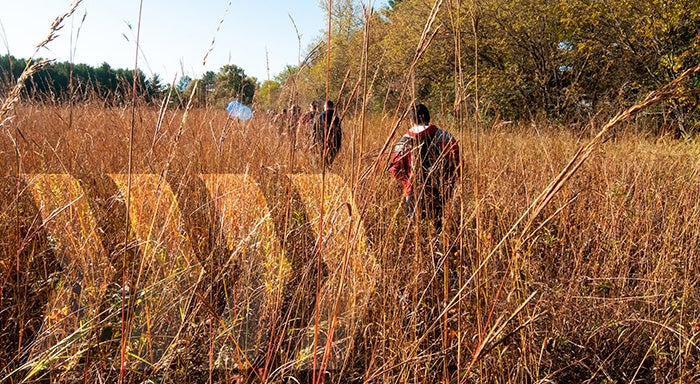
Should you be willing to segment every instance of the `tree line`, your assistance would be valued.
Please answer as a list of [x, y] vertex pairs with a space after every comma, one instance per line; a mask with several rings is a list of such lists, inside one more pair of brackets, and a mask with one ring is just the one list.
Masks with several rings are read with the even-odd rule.
[[[329, 10], [327, 1], [319, 1], [331, 19], [331, 31], [319, 35], [302, 54], [303, 60], [286, 68], [272, 79], [260, 83], [235, 65], [224, 66], [217, 72], [209, 71], [196, 80], [185, 76], [175, 84], [165, 84], [155, 75], [149, 78], [139, 71], [137, 78], [138, 91], [148, 100], [159, 100], [167, 95], [178, 106], [191, 98], [199, 106], [220, 107], [233, 97], [262, 109], [278, 109], [327, 98], [338, 101], [343, 108], [372, 113], [391, 111], [417, 99], [446, 116], [478, 116], [508, 120], [530, 120], [542, 118], [564, 122], [585, 122], [598, 115], [612, 113], [637, 101], [645, 94], [672, 80], [684, 70], [700, 63], [700, 0], [401, 0], [392, 0], [379, 9], [371, 9], [362, 0], [335, 0]], [[35, 75], [27, 89], [29, 95], [61, 99], [92, 96], [120, 100], [130, 94], [133, 71], [112, 68], [107, 64], [94, 68], [83, 64], [55, 63]], [[697, 75], [684, 85], [686, 92], [651, 112], [649, 117], [682, 133], [693, 133], [698, 125], [698, 85], [700, 79]], [[5, 56], [0, 58], [0, 69], [5, 84], [17, 77], [25, 61]]]
[[[135, 82], [138, 99], [151, 103], [159, 103], [166, 98], [176, 107], [185, 106], [191, 99], [195, 106], [221, 107], [235, 97], [245, 103], [252, 103], [257, 86], [257, 80], [246, 75], [244, 70], [234, 65], [224, 65], [218, 72], [208, 71], [198, 80], [184, 75], [174, 84], [164, 83], [157, 73], [148, 78], [140, 69], [136, 69], [136, 77], [131, 69], [112, 68], [107, 62], [95, 67], [85, 64], [75, 64], [67, 62], [51, 62], [35, 73], [25, 85], [24, 96], [33, 100], [52, 102], [81, 101], [98, 100], [109, 105], [117, 105], [131, 100]], [[16, 58], [10, 55], [0, 56], [0, 94], [6, 94], [17, 80], [27, 64], [28, 59]]]
[[[51, 62], [35, 73], [25, 85], [24, 90], [26, 96], [34, 100], [59, 102], [70, 100], [84, 100], [97, 98], [101, 100], [108, 100], [115, 103], [130, 99], [134, 77], [133, 70], [112, 68], [109, 64], [105, 63], [98, 67], [94, 67], [84, 64], [73, 64], [66, 62]], [[27, 65], [28, 59], [16, 58], [10, 55], [0, 56], [0, 92], [5, 95], [11, 88]], [[142, 71], [137, 71], [136, 81], [139, 96], [151, 99], [158, 95], [160, 85], [157, 78], [148, 81]]]

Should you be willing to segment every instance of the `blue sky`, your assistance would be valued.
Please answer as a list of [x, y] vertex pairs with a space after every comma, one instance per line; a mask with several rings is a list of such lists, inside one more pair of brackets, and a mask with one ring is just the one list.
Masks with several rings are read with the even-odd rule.
[[[194, 78], [209, 70], [217, 71], [224, 64], [234, 64], [244, 69], [247, 75], [256, 77], [261, 82], [268, 78], [268, 61], [270, 77], [275, 77], [287, 64], [296, 65], [299, 54], [299, 43], [290, 15], [301, 34], [301, 55], [305, 53], [309, 44], [320, 36], [326, 28], [327, 19], [317, 0], [231, 0], [230, 9], [228, 0], [144, 0], [141, 27], [141, 53], [138, 66], [146, 75], [159, 74], [164, 82], [170, 82], [184, 74]], [[73, 62], [97, 66], [105, 62], [116, 68], [132, 68], [134, 64], [136, 32], [140, 0], [83, 0], [73, 17], [66, 21], [60, 36], [45, 49], [39, 52], [40, 57], [69, 62], [73, 51]], [[27, 58], [33, 53], [37, 44], [44, 39], [53, 20], [70, 8], [71, 0], [0, 0], [0, 54], [9, 53], [17, 57]], [[214, 48], [203, 65], [203, 59], [211, 44], [215, 38]], [[386, 0], [373, 0], [373, 8], [386, 4]], [[217, 33], [217, 27], [223, 18], [221, 28]]]

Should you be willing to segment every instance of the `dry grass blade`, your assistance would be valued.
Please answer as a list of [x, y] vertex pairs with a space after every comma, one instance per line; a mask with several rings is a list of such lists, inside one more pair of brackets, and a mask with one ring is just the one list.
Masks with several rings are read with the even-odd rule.
[[547, 188], [532, 202], [526, 210], [502, 237], [498, 243], [493, 247], [488, 256], [484, 258], [439, 315], [438, 317], [442, 317], [457, 304], [463, 298], [462, 294], [470, 285], [479, 272], [485, 267], [490, 260], [524, 221], [527, 217], [531, 217], [521, 231], [519, 238], [521, 245], [523, 239], [527, 237], [528, 231], [544, 208], [550, 203], [552, 199], [590, 156], [595, 149], [602, 143], [609, 131], [621, 123], [628, 120], [634, 115], [647, 108], [679, 94], [679, 86], [692, 75], [700, 71], [700, 65], [685, 71], [672, 81], [650, 94], [641, 102], [620, 113], [608, 121], [593, 139], [584, 146], [580, 148], [571, 160], [555, 179], [551, 181]]
[[206, 65], [207, 60], [210, 53], [214, 50], [216, 43], [216, 35], [220, 30], [227, 15], [232, 5], [232, 1], [230, 0], [229, 0], [226, 8], [224, 13], [217, 26], [216, 30], [209, 47], [202, 59], [202, 66]]
[[623, 122], [627, 121], [638, 113], [652, 106], [679, 94], [679, 86], [692, 75], [700, 71], [700, 64], [683, 72], [677, 78], [660, 88], [646, 96], [645, 99], [624, 111], [618, 114], [607, 122], [601, 129], [585, 146], [581, 147], [565, 168], [560, 173], [538, 197], [533, 202], [528, 209], [518, 221], [517, 226], [528, 214], [531, 217], [522, 230], [519, 239], [522, 240], [526, 236], [529, 229], [544, 208], [550, 203], [552, 199], [590, 156], [595, 149], [604, 142], [607, 135], [611, 130]]
[[83, 0], [75, 0], [72, 5], [70, 9], [65, 13], [57, 17], [54, 21], [50, 27], [50, 32], [42, 42], [38, 45], [34, 54], [32, 57], [36, 56], [39, 50], [55, 39], [57, 36], [57, 32], [63, 28], [63, 24], [64, 20], [72, 15]]
[[[32, 77], [32, 75], [47, 65], [52, 61], [48, 60], [43, 60], [36, 62], [30, 60], [18, 79], [16, 83], [4, 101], [2, 107], [0, 107], [0, 127], [4, 127], [12, 120], [13, 116], [11, 115], [17, 103], [19, 102], [21, 93], [27, 80]], [[23, 135], [19, 128], [16, 128], [17, 133], [25, 140]], [[6, 128], [6, 133], [15, 141], [13, 136], [9, 134], [9, 132]]]
[[514, 333], [530, 324], [540, 316], [537, 315], [516, 327], [515, 330], [505, 334], [506, 327], [521, 313], [537, 294], [537, 292], [533, 292], [528, 298], [523, 301], [515, 311], [504, 321], [502, 316], [498, 318], [489, 332], [480, 343], [473, 355], [469, 370], [481, 358], [486, 351], [492, 349], [505, 339], [506, 336]]
[[[47, 45], [57, 37], [57, 32], [62, 29], [64, 20], [73, 14], [82, 0], [75, 0], [69, 10], [55, 19], [50, 28], [48, 34], [43, 41], [37, 45], [34, 53], [26, 65], [16, 83], [8, 95], [0, 108], [0, 126], [5, 126], [12, 118], [11, 114], [20, 98], [20, 95], [26, 81], [35, 73], [50, 63], [52, 60], [41, 60], [36, 63], [33, 59], [39, 51]], [[17, 133], [22, 136], [21, 131], [17, 130]], [[14, 143], [14, 138], [10, 135]]]

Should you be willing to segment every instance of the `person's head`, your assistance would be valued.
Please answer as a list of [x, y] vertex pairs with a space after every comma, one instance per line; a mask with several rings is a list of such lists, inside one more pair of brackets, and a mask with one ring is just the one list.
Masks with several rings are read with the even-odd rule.
[[317, 109], [317, 103], [315, 100], [311, 102], [310, 106], [310, 110], [312, 111], [316, 111]]
[[324, 106], [325, 110], [332, 110], [334, 108], [334, 104], [331, 100], [327, 100]]
[[410, 108], [408, 115], [411, 125], [428, 125], [430, 122], [430, 114], [428, 108], [423, 104], [416, 104]]

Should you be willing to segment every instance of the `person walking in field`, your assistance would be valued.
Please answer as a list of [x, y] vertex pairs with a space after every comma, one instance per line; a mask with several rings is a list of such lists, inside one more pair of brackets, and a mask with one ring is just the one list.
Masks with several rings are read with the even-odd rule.
[[273, 125], [277, 127], [278, 136], [282, 136], [286, 134], [286, 129], [288, 122], [288, 112], [286, 108], [283, 108], [282, 111], [274, 116], [272, 121]]
[[310, 105], [309, 110], [302, 115], [299, 120], [297, 128], [297, 138], [301, 138], [302, 142], [301, 145], [306, 148], [309, 147], [313, 139], [314, 127], [315, 120], [318, 114], [317, 101], [312, 101]]
[[450, 198], [461, 169], [459, 147], [453, 135], [447, 131], [430, 124], [430, 116], [428, 108], [422, 104], [416, 104], [410, 108], [408, 115], [411, 126], [407, 133], [399, 139], [390, 158], [389, 171], [403, 186], [405, 210], [409, 216], [419, 213], [424, 218], [432, 221], [437, 233], [442, 232], [442, 216], [444, 203]]
[[342, 140], [342, 132], [340, 118], [335, 114], [334, 107], [334, 103], [328, 99], [324, 105], [324, 111], [321, 112], [313, 127], [313, 137], [312, 144], [320, 155], [326, 166], [330, 167], [334, 161], [340, 149]]

